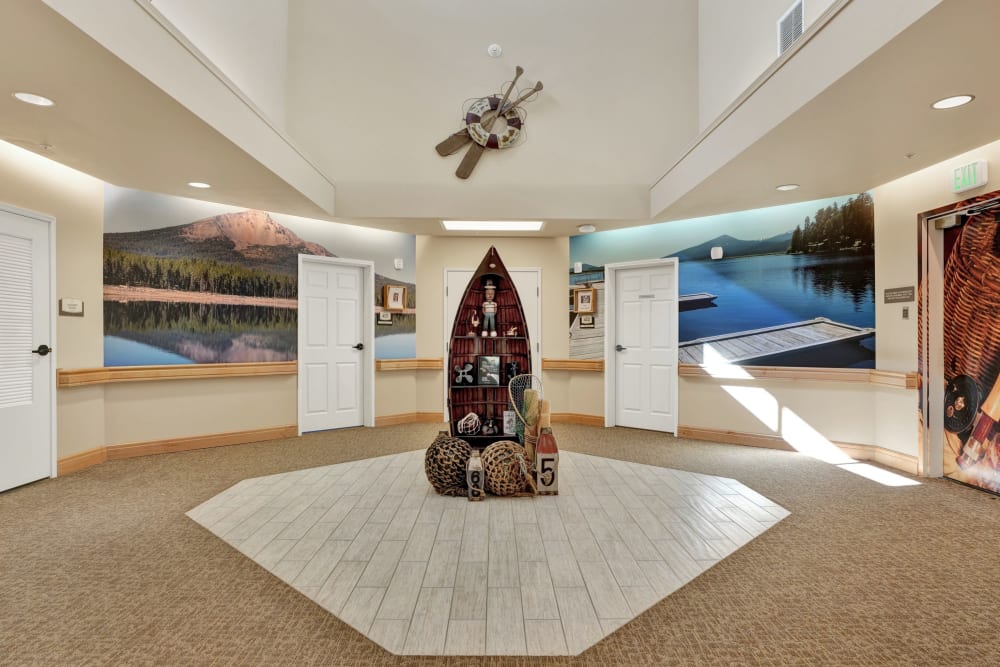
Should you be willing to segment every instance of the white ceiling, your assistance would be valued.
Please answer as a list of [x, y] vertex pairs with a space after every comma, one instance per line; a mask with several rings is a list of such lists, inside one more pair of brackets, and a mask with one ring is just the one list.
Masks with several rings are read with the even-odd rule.
[[[439, 217], [541, 218], [547, 221], [542, 236], [572, 235], [583, 221], [605, 229], [650, 222], [650, 185], [674, 163], [673, 173], [686, 167], [682, 156], [697, 134], [697, 1], [638, 0], [625, 3], [511, 0], [486, 18], [469, 13], [463, 0], [411, 0], [386, 4], [344, 0], [294, 0], [290, 3], [287, 134], [310, 165], [337, 184], [336, 218], [287, 177], [214, 120], [208, 123], [118, 58], [38, 0], [6, 0], [0, 13], [0, 137], [118, 185], [421, 234], [440, 234]], [[990, 29], [1000, 23], [1000, 4], [991, 0], [946, 0], [734, 157], [711, 167], [692, 187], [684, 188], [654, 220], [676, 219], [850, 193], [867, 189], [1000, 137], [1000, 97], [990, 86], [1000, 65]], [[488, 152], [468, 182], [453, 177], [461, 156], [439, 157], [432, 147], [458, 126], [463, 100], [499, 90], [517, 63], [526, 68], [520, 86], [543, 80], [546, 89], [528, 106], [527, 143], [509, 150]], [[926, 104], [934, 98], [959, 91], [975, 92], [977, 100], [964, 109], [933, 113]], [[6, 93], [25, 88], [57, 99], [57, 107], [42, 110], [17, 103]], [[804, 185], [795, 193], [776, 194], [773, 185], [791, 179]], [[493, 41], [505, 46], [502, 59], [488, 59], [484, 48]], [[214, 183], [207, 193], [192, 191], [183, 184], [192, 179]]]

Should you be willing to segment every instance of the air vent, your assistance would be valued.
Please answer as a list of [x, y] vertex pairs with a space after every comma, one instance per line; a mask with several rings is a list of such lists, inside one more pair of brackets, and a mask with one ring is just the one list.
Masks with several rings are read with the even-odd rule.
[[800, 0], [792, 5], [782, 16], [777, 23], [777, 39], [778, 55], [780, 55], [792, 45], [796, 39], [802, 35], [803, 29], [803, 1]]

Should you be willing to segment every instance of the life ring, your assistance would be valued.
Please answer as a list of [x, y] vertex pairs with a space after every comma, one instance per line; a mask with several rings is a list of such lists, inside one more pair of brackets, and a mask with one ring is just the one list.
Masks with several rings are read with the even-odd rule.
[[510, 108], [502, 114], [507, 124], [506, 130], [501, 134], [487, 132], [481, 121], [483, 114], [490, 110], [498, 110], [502, 98], [495, 96], [489, 96], [474, 101], [465, 115], [466, 128], [472, 140], [481, 146], [488, 148], [505, 148], [510, 146], [518, 139], [522, 125], [522, 120], [516, 108]]

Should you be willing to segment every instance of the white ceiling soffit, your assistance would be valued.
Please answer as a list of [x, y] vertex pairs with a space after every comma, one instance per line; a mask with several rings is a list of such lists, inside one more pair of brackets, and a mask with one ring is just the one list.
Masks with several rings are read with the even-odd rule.
[[[693, 143], [692, 147], [650, 188], [650, 210], [655, 220], [681, 219], [851, 193], [867, 189], [996, 138], [997, 132], [948, 131], [936, 137], [926, 136], [947, 120], [927, 113], [932, 100], [968, 88], [986, 92], [986, 82], [996, 70], [996, 49], [988, 28], [996, 24], [999, 3], [989, 0], [946, 2], [939, 0], [839, 0]], [[803, 185], [793, 194], [775, 192], [775, 185], [791, 182]], [[962, 64], [981, 62], [981, 66], [956, 67], [956, 51]], [[916, 152], [920, 160], [906, 160], [904, 154]], [[966, 86], [967, 73], [979, 69]], [[976, 105], [988, 106], [977, 96]]]
[[[137, 148], [158, 148], [155, 167], [146, 164], [138, 171], [122, 167], [130, 161], [89, 154], [82, 157], [83, 167], [52, 153], [47, 155], [119, 185], [250, 206], [315, 217], [326, 217], [334, 212], [334, 184], [279, 130], [145, 0], [43, 0], [46, 4], [98, 43], [88, 45], [64, 27], [30, 9], [39, 3], [17, 0], [4, 6], [5, 33], [29, 32], [33, 46], [4, 58], [24, 61], [38, 58], [39, 51], [61, 51], [65, 60], [48, 68], [85, 74], [76, 91], [69, 88], [74, 78], [69, 72], [51, 86], [67, 89], [62, 101], [76, 97], [90, 105], [102, 99], [83, 86], [107, 82], [106, 109], [97, 110], [84, 133], [120, 144], [125, 138], [137, 140]], [[165, 189], [162, 170], [185, 167], [177, 176], [181, 184], [193, 179], [208, 182], [214, 187], [206, 194], [195, 194], [182, 186], [176, 190]], [[58, 33], [43, 41], [17, 20], [8, 20], [18, 10], [31, 17], [41, 30]], [[101, 122], [111, 116], [124, 116], [135, 132], [127, 133], [120, 127], [102, 127]], [[35, 81], [24, 80], [23, 86], [38, 88]], [[99, 53], [101, 46], [120, 60]], [[116, 151], [130, 152], [129, 146], [117, 145]], [[59, 42], [59, 38], [74, 42], [73, 47]], [[142, 156], [133, 154], [133, 167]], [[189, 150], [185, 166], [183, 150]], [[69, 128], [61, 130], [68, 139]], [[189, 119], [177, 111], [183, 108]], [[163, 122], [169, 114], [171, 125]]]

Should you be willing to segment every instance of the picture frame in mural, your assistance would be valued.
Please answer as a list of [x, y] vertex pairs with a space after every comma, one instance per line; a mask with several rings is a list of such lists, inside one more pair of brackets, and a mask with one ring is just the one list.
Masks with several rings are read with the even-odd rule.
[[392, 313], [385, 311], [381, 311], [377, 313], [377, 321], [376, 319], [378, 325], [392, 325]]
[[401, 285], [393, 285], [387, 284], [383, 286], [383, 309], [391, 311], [401, 311], [405, 309], [406, 305], [406, 287]]
[[579, 315], [579, 328], [584, 329], [591, 329], [595, 328], [594, 316], [589, 314]]
[[578, 313], [596, 313], [596, 288], [576, 288], [574, 291], [574, 311]]
[[499, 386], [500, 382], [500, 355], [479, 355], [477, 358], [477, 384], [487, 386]]

